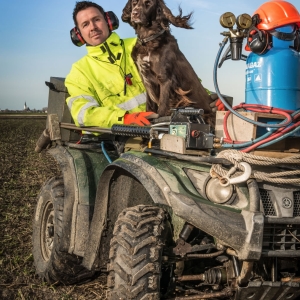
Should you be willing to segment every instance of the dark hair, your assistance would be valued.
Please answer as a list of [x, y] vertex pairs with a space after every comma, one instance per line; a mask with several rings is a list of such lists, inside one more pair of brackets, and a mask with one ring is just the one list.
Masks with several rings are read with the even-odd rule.
[[79, 11], [86, 9], [90, 7], [94, 7], [99, 10], [102, 15], [105, 16], [105, 12], [103, 8], [99, 5], [93, 2], [89, 1], [79, 1], [81, 2], [76, 2], [75, 9], [74, 7], [73, 13], [73, 17], [74, 23], [76, 27], [78, 26], [77, 22], [76, 17]]

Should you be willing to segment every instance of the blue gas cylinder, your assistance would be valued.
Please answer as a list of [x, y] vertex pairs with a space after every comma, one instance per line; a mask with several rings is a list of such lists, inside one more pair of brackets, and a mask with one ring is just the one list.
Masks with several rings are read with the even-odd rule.
[[[258, 104], [291, 110], [295, 110], [300, 108], [300, 54], [290, 47], [293, 45], [294, 41], [284, 41], [272, 36], [272, 48], [265, 53], [261, 55], [251, 52], [247, 59], [246, 76], [245, 102], [248, 104]], [[289, 25], [276, 29], [277, 31], [286, 32], [292, 32], [293, 26]]]

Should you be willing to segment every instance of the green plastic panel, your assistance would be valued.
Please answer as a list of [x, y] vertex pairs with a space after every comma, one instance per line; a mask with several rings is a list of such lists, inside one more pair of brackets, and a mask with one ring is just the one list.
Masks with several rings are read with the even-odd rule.
[[105, 167], [109, 164], [103, 153], [100, 151], [84, 150], [72, 149], [68, 149], [68, 152], [72, 155], [76, 172], [77, 182], [78, 182], [79, 204], [88, 205], [94, 205], [97, 187], [99, 179]]

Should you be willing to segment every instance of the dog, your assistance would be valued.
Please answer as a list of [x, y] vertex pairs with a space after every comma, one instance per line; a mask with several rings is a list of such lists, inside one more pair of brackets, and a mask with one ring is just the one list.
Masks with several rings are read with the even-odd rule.
[[210, 106], [211, 99], [189, 62], [179, 48], [176, 39], [170, 32], [170, 23], [177, 27], [192, 29], [190, 22], [192, 12], [186, 16], [182, 16], [182, 11], [179, 6], [179, 15], [175, 17], [170, 10], [165, 4], [163, 0], [129, 0], [123, 10], [122, 17], [123, 22], [129, 23], [134, 28], [137, 35], [137, 42], [132, 51], [132, 57], [138, 69], [147, 92], [146, 110], [155, 112], [160, 116], [167, 116], [171, 114], [171, 109], [182, 107], [202, 108], [205, 114], [203, 119], [209, 124], [214, 126], [215, 115]]

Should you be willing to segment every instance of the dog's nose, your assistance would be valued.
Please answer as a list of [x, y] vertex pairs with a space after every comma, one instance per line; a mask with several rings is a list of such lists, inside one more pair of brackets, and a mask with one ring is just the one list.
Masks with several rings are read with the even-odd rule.
[[139, 11], [135, 10], [132, 11], [132, 16], [135, 17], [139, 17]]

